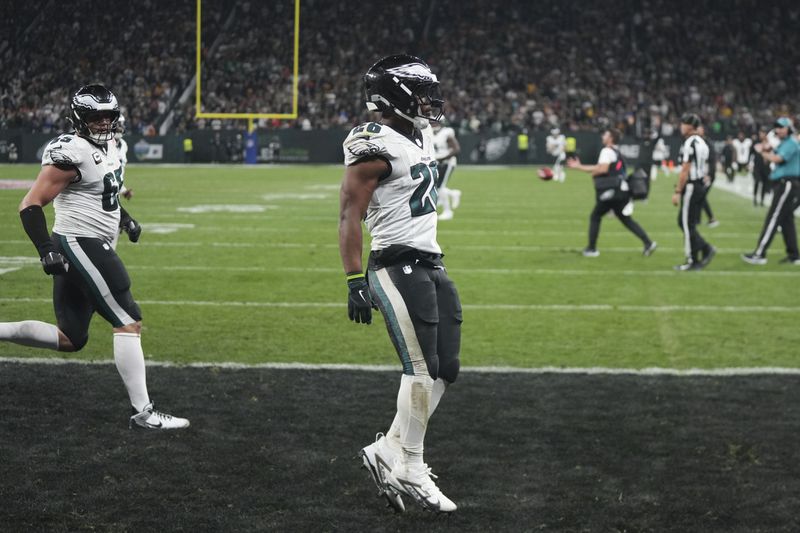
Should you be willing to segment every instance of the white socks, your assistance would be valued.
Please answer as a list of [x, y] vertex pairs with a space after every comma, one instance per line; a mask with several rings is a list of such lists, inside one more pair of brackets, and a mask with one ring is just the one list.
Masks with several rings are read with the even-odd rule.
[[57, 326], [38, 321], [28, 320], [29, 321], [0, 323], [0, 340], [10, 341], [25, 346], [58, 350], [59, 332]]
[[432, 390], [429, 413], [428, 417], [430, 418], [435, 411], [447, 387], [448, 382], [440, 378], [434, 381]]
[[450, 190], [445, 187], [441, 187], [438, 192], [439, 203], [443, 208], [443, 212], [447, 212], [451, 211], [451, 197]]
[[140, 335], [133, 333], [113, 333], [113, 348], [115, 364], [128, 392], [131, 404], [139, 413], [150, 403], [146, 385], [146, 373], [144, 357], [141, 345]]
[[397, 413], [387, 434], [387, 442], [391, 449], [397, 452], [404, 451], [405, 460], [410, 463], [423, 463], [424, 441], [428, 420], [438, 406], [447, 386], [447, 382], [441, 379], [433, 380], [428, 376], [415, 376], [403, 375], [397, 397]]

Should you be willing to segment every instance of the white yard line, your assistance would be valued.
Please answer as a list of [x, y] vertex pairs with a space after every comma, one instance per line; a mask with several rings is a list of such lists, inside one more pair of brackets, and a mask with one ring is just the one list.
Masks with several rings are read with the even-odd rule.
[[[141, 241], [135, 246], [176, 248], [195, 247], [242, 248], [312, 249], [338, 249], [339, 245], [335, 243], [309, 243], [287, 242], [278, 243], [264, 242], [215, 242], [193, 241], [174, 241], [168, 240], [163, 242]], [[532, 252], [558, 252], [578, 254], [582, 249], [578, 247], [559, 246], [521, 245], [488, 245], [459, 245], [458, 250], [463, 251], [479, 251]], [[601, 253], [636, 253], [641, 254], [643, 248], [639, 247], [601, 247]], [[717, 252], [721, 254], [741, 254], [741, 247], [734, 249], [717, 248]], [[19, 240], [0, 240], [0, 244], [29, 244], [29, 241]], [[659, 246], [659, 250], [677, 252], [680, 248], [674, 247]]]
[[[508, 374], [562, 374], [660, 376], [715, 376], [719, 377], [765, 375], [800, 375], [800, 368], [772, 367], [739, 367], [704, 369], [697, 368], [679, 369], [657, 367], [643, 368], [577, 367], [557, 367], [549, 366], [533, 368], [463, 366], [460, 370], [469, 373]], [[318, 364], [296, 363], [259, 363], [251, 364], [227, 362], [177, 363], [166, 361], [146, 361], [148, 367], [253, 369], [338, 370], [376, 372], [401, 372], [399, 365]], [[0, 364], [63, 365], [112, 365], [114, 360], [89, 360], [54, 358], [0, 357]]]
[[[659, 306], [598, 304], [503, 304], [464, 304], [463, 308], [469, 310], [504, 311], [508, 310], [523, 311], [606, 312], [658, 312], [757, 313], [800, 313], [800, 306], [769, 306], [697, 305], [663, 305]], [[346, 303], [334, 302], [264, 302], [242, 301], [203, 301], [181, 300], [139, 300], [140, 305], [215, 307], [291, 308], [343, 308]], [[0, 298], [0, 303], [50, 303], [51, 299], [39, 298]]]
[[[128, 270], [165, 270], [188, 271], [253, 272], [284, 272], [337, 274], [342, 272], [341, 268], [329, 267], [244, 267], [209, 266], [190, 265], [180, 266], [128, 265]], [[595, 276], [600, 272], [607, 271], [571, 269], [567, 270], [549, 269], [513, 269], [491, 268], [459, 268], [447, 270], [453, 275], [470, 274], [517, 275]], [[742, 277], [797, 277], [800, 272], [792, 271], [781, 272], [752, 270], [748, 271], [722, 271], [711, 270], [702, 272], [701, 276]], [[647, 277], [654, 276], [677, 276], [682, 275], [672, 270], [613, 270], [614, 275]]]

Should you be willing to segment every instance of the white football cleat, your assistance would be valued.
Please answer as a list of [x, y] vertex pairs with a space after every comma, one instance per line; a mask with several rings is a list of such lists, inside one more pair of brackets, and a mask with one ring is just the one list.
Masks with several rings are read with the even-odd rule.
[[461, 191], [459, 190], [452, 189], [448, 192], [451, 196], [451, 206], [453, 210], [457, 209], [459, 207], [461, 198]]
[[362, 459], [363, 465], [370, 473], [378, 489], [378, 495], [384, 497], [388, 503], [397, 513], [401, 513], [405, 511], [405, 507], [401, 497], [398, 493], [387, 486], [387, 474], [391, 472], [393, 465], [398, 454], [394, 453], [390, 448], [384, 434], [379, 432], [376, 436], [375, 442], [360, 450], [359, 455]]
[[426, 510], [430, 510], [435, 512], [448, 513], [454, 512], [457, 508], [456, 504], [444, 495], [431, 478], [435, 478], [427, 464], [409, 465], [401, 461], [396, 461], [393, 469], [388, 475], [388, 486], [401, 494], [407, 495], [411, 497]]
[[447, 210], [438, 215], [438, 220], [449, 220], [453, 219], [453, 211], [451, 210]]
[[172, 429], [182, 429], [188, 427], [191, 423], [186, 419], [177, 417], [155, 410], [153, 403], [148, 403], [142, 411], [137, 413], [134, 408], [134, 414], [130, 417], [129, 428], [138, 427], [149, 429], [165, 430]]

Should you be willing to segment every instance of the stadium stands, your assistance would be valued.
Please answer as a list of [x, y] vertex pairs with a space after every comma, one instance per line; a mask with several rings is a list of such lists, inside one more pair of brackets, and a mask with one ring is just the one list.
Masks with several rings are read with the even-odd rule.
[[[784, 0], [762, 5], [753, 0], [738, 0], [723, 8], [709, 0], [627, 0], [598, 4], [589, 0], [541, 3], [511, 0], [501, 3], [484, 0], [414, 0], [398, 3], [304, 0], [301, 10], [299, 120], [288, 122], [259, 121], [262, 127], [296, 127], [306, 129], [348, 127], [366, 118], [360, 92], [360, 75], [381, 55], [403, 51], [422, 55], [441, 76], [451, 122], [462, 130], [505, 131], [518, 127], [544, 131], [557, 123], [572, 129], [591, 129], [611, 124], [623, 127], [628, 134], [641, 134], [663, 122], [672, 122], [686, 109], [697, 111], [712, 123], [712, 133], [724, 133], [769, 122], [777, 114], [798, 114], [796, 99], [800, 89], [800, 32], [800, 5]], [[156, 1], [78, 0], [71, 3], [51, 2], [42, 10], [18, 1], [4, 5], [0, 29], [8, 39], [0, 44], [0, 128], [45, 131], [62, 129], [68, 92], [88, 81], [103, 81], [116, 91], [126, 111], [130, 129], [153, 134], [171, 110], [176, 113], [172, 131], [213, 127], [244, 127], [243, 121], [195, 121], [193, 98], [179, 104], [178, 95], [193, 87], [195, 43], [194, 0], [171, 1], [168, 13]], [[203, 101], [206, 112], [287, 112], [291, 109], [292, 0], [222, 2], [203, 0], [204, 48]]]

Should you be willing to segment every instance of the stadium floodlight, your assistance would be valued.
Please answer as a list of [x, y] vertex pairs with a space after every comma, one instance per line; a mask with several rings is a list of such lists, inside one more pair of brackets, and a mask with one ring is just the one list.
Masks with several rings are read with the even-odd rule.
[[253, 120], [262, 118], [271, 119], [296, 119], [298, 115], [298, 82], [299, 60], [299, 33], [300, 11], [300, 0], [294, 0], [293, 62], [292, 101], [292, 113], [264, 113], [242, 112], [202, 112], [201, 54], [202, 44], [201, 34], [202, 26], [202, 0], [196, 0], [196, 10], [197, 14], [196, 29], [196, 118], [245, 119], [249, 120], [249, 129], [252, 130]]

